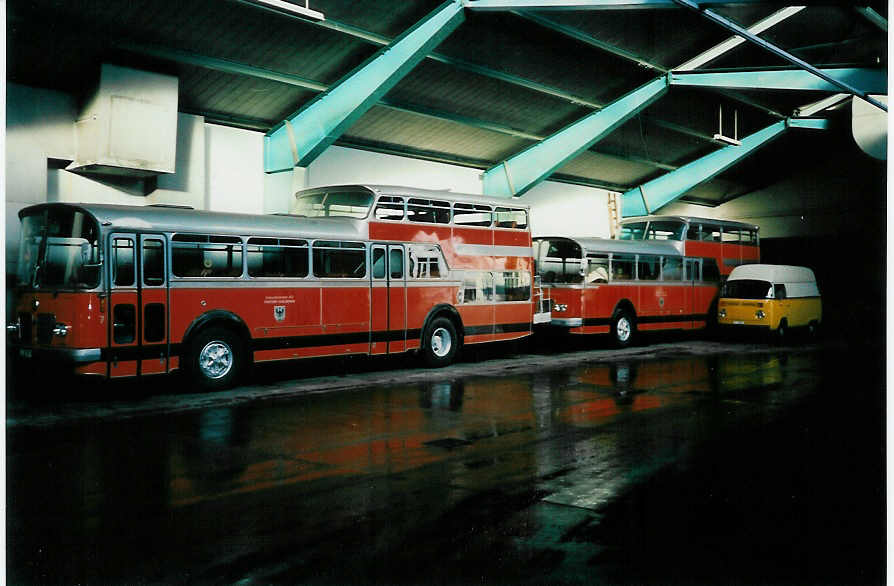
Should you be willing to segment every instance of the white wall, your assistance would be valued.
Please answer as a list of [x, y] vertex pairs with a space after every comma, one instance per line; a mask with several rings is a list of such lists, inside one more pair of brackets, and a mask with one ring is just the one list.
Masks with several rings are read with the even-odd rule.
[[265, 183], [263, 169], [263, 133], [248, 131], [208, 124], [205, 127], [206, 203], [205, 208], [209, 210], [250, 213], [265, 213], [264, 199]]
[[521, 201], [530, 205], [532, 209], [531, 218], [533, 236], [553, 236], [558, 235], [571, 236], [610, 237], [610, 227], [608, 205], [609, 190], [546, 181], [536, 186], [522, 196]]
[[457, 193], [482, 194], [481, 170], [410, 158], [334, 146], [330, 146], [308, 168], [308, 187], [336, 184], [371, 184], [409, 186], [428, 189], [449, 190]]

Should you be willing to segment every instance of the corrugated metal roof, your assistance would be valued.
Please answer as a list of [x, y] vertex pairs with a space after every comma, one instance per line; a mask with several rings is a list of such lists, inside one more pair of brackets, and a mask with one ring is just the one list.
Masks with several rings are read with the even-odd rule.
[[[351, 0], [311, 0], [311, 7], [327, 15], [324, 23], [308, 22], [261, 10], [237, 0], [155, 0], [151, 3], [38, 0], [8, 0], [8, 80], [83, 95], [93, 87], [102, 61], [146, 68], [179, 76], [181, 111], [207, 116], [207, 120], [264, 131], [282, 121], [438, 6], [441, 0], [355, 2]], [[384, 97], [387, 106], [373, 107], [340, 137], [339, 144], [487, 168], [661, 74], [650, 66], [672, 68], [731, 36], [728, 32], [686, 9], [612, 11], [468, 12], [464, 23]], [[737, 113], [740, 138], [826, 94], [780, 91], [722, 92], [674, 87], [662, 98], [556, 172], [556, 179], [621, 188], [631, 187], [718, 148], [708, 139], [717, 131], [719, 107], [728, 122]], [[851, 7], [809, 4], [808, 8], [763, 33], [763, 37], [819, 66], [847, 62], [866, 67], [886, 67], [886, 34]], [[760, 174], [730, 171], [686, 194], [692, 200], [719, 201], [750, 191], [775, 174], [786, 172], [785, 158], [763, 149], [751, 157]], [[746, 43], [706, 67], [731, 68], [791, 65]], [[782, 7], [771, 5], [725, 6], [715, 11], [747, 27]], [[805, 149], [816, 135], [791, 133], [788, 149]], [[846, 141], [846, 111], [837, 113], [831, 134]], [[888, 14], [883, 2], [871, 2], [878, 13]], [[564, 34], [570, 27], [579, 38]]]

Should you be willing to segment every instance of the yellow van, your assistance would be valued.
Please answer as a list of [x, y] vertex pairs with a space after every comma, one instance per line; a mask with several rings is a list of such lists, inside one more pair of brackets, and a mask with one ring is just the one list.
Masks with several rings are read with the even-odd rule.
[[752, 264], [735, 267], [722, 288], [718, 305], [718, 324], [727, 326], [766, 328], [780, 338], [784, 338], [790, 328], [806, 328], [811, 335], [815, 334], [822, 320], [821, 298], [813, 271], [805, 267], [783, 265]]

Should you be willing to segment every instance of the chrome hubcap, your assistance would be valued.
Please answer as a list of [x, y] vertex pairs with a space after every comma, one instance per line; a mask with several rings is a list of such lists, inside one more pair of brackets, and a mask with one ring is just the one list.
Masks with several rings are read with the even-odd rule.
[[625, 317], [621, 317], [618, 321], [616, 326], [617, 334], [618, 339], [623, 342], [628, 340], [630, 336], [631, 332], [631, 326], [629, 320]]
[[452, 337], [449, 331], [444, 328], [438, 328], [433, 333], [431, 339], [431, 349], [434, 355], [440, 358], [446, 356], [450, 352], [452, 345]]
[[229, 345], [221, 341], [216, 340], [208, 343], [201, 351], [199, 355], [199, 366], [203, 374], [207, 377], [213, 379], [218, 379], [225, 376], [231, 369], [233, 365], [233, 353]]

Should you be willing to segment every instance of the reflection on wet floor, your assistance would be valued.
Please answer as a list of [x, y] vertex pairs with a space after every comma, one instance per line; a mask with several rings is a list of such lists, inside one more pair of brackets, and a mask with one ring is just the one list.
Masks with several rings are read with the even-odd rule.
[[700, 447], [742, 433], [744, 438], [796, 410], [820, 391], [822, 355], [816, 352], [705, 356], [595, 364], [519, 375], [485, 376], [305, 396], [286, 401], [229, 406], [102, 424], [91, 422], [38, 430], [12, 428], [7, 442], [9, 575], [12, 583], [227, 582], [430, 582], [432, 567], [438, 582], [497, 581], [574, 581], [599, 571], [592, 566], [614, 537], [601, 534], [599, 540], [570, 540], [576, 526], [594, 527], [623, 498], [670, 470], [683, 470]]

